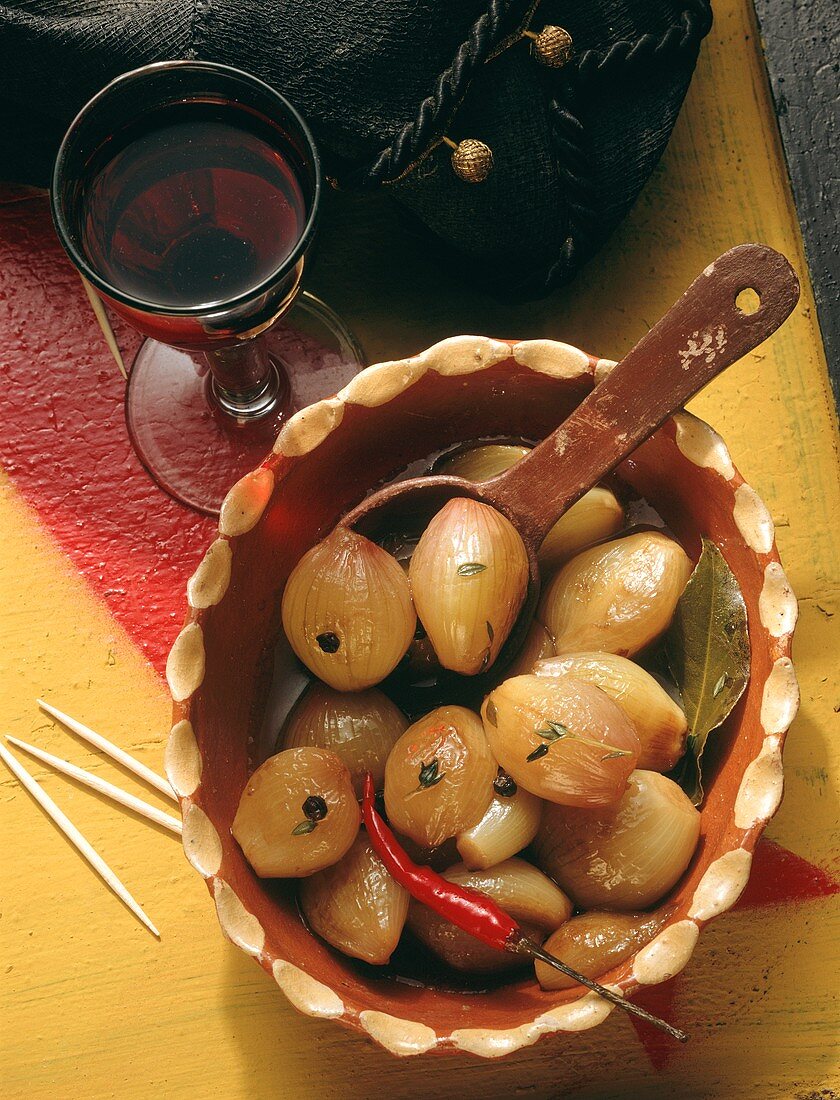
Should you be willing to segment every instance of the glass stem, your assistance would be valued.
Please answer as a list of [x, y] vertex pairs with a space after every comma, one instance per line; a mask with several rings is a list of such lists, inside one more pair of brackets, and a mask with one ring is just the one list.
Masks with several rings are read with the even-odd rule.
[[285, 370], [269, 356], [265, 340], [258, 337], [234, 346], [206, 352], [205, 356], [213, 377], [212, 388], [217, 404], [228, 414], [239, 419], [255, 419], [276, 411], [286, 403], [289, 393], [289, 382]]

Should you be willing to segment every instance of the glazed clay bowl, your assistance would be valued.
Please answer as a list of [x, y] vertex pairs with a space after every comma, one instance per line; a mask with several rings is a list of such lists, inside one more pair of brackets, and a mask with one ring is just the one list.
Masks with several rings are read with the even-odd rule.
[[[266, 463], [234, 485], [221, 509], [218, 534], [188, 585], [189, 614], [168, 658], [167, 678], [174, 701], [174, 724], [167, 750], [167, 774], [181, 800], [185, 855], [208, 884], [224, 934], [268, 971], [295, 1007], [311, 1016], [328, 1017], [366, 1034], [398, 1056], [461, 1050], [487, 1057], [506, 1055], [551, 1033], [584, 1029], [601, 1023], [612, 1008], [593, 993], [544, 992], [528, 977], [472, 995], [393, 981], [339, 954], [309, 933], [297, 913], [293, 882], [262, 882], [250, 868], [229, 832], [251, 763], [270, 754], [281, 716], [303, 684], [281, 636], [280, 601], [286, 579], [299, 558], [371, 489], [455, 443], [486, 437], [518, 436], [536, 441], [557, 426], [611, 366], [567, 345], [543, 340], [514, 343], [464, 336], [444, 341], [413, 358], [369, 367], [338, 395], [302, 410], [285, 425]], [[704, 758], [706, 787], [700, 842], [694, 859], [670, 897], [673, 914], [654, 940], [600, 980], [625, 993], [667, 980], [687, 966], [703, 924], [731, 907], [745, 888], [757, 839], [783, 796], [782, 743], [799, 701], [789, 647], [798, 609], [776, 553], [772, 521], [763, 503], [737, 472], [721, 438], [701, 420], [681, 412], [622, 464], [618, 474], [631, 493], [647, 499], [696, 561], [702, 535], [718, 544], [741, 585], [748, 611], [753, 663], [747, 691]]]

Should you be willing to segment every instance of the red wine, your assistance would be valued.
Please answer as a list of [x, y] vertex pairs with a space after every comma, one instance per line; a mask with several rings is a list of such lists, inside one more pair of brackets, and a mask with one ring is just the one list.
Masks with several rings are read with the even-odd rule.
[[252, 290], [277, 270], [299, 241], [307, 218], [307, 201], [295, 170], [295, 151], [279, 129], [263, 117], [233, 103], [187, 101], [151, 111], [141, 122], [111, 136], [100, 148], [87, 175], [82, 245], [95, 269], [119, 291], [158, 306], [181, 308], [226, 301]]

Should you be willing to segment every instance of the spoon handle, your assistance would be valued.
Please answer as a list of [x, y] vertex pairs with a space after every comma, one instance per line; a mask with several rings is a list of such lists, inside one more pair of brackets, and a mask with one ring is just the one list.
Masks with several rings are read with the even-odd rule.
[[[487, 496], [513, 518], [526, 541], [540, 542], [563, 512], [607, 474], [713, 378], [769, 337], [791, 313], [800, 295], [798, 278], [786, 258], [763, 244], [745, 244], [730, 249], [707, 267], [675, 304], [552, 434], [508, 471], [483, 487]], [[759, 297], [756, 311], [748, 314], [735, 302], [741, 292], [750, 287]]]

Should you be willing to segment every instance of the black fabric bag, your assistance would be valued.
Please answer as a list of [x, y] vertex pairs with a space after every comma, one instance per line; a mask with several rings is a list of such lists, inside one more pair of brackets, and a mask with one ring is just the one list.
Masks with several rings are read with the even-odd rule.
[[[0, 177], [45, 185], [60, 137], [78, 108], [111, 77], [153, 60], [195, 58], [228, 63], [254, 72], [288, 96], [306, 115], [322, 150], [326, 171], [340, 189], [387, 188], [463, 266], [466, 275], [507, 294], [534, 296], [571, 277], [627, 213], [665, 146], [690, 81], [700, 44], [712, 21], [707, 0], [457, 0], [24, 0], [0, 0]], [[493, 150], [493, 169], [482, 183], [466, 183], [454, 173], [444, 135], [455, 142], [477, 138]], [[540, 30], [547, 24], [565, 27], [573, 41], [572, 57], [559, 70], [540, 64], [523, 29]]]

